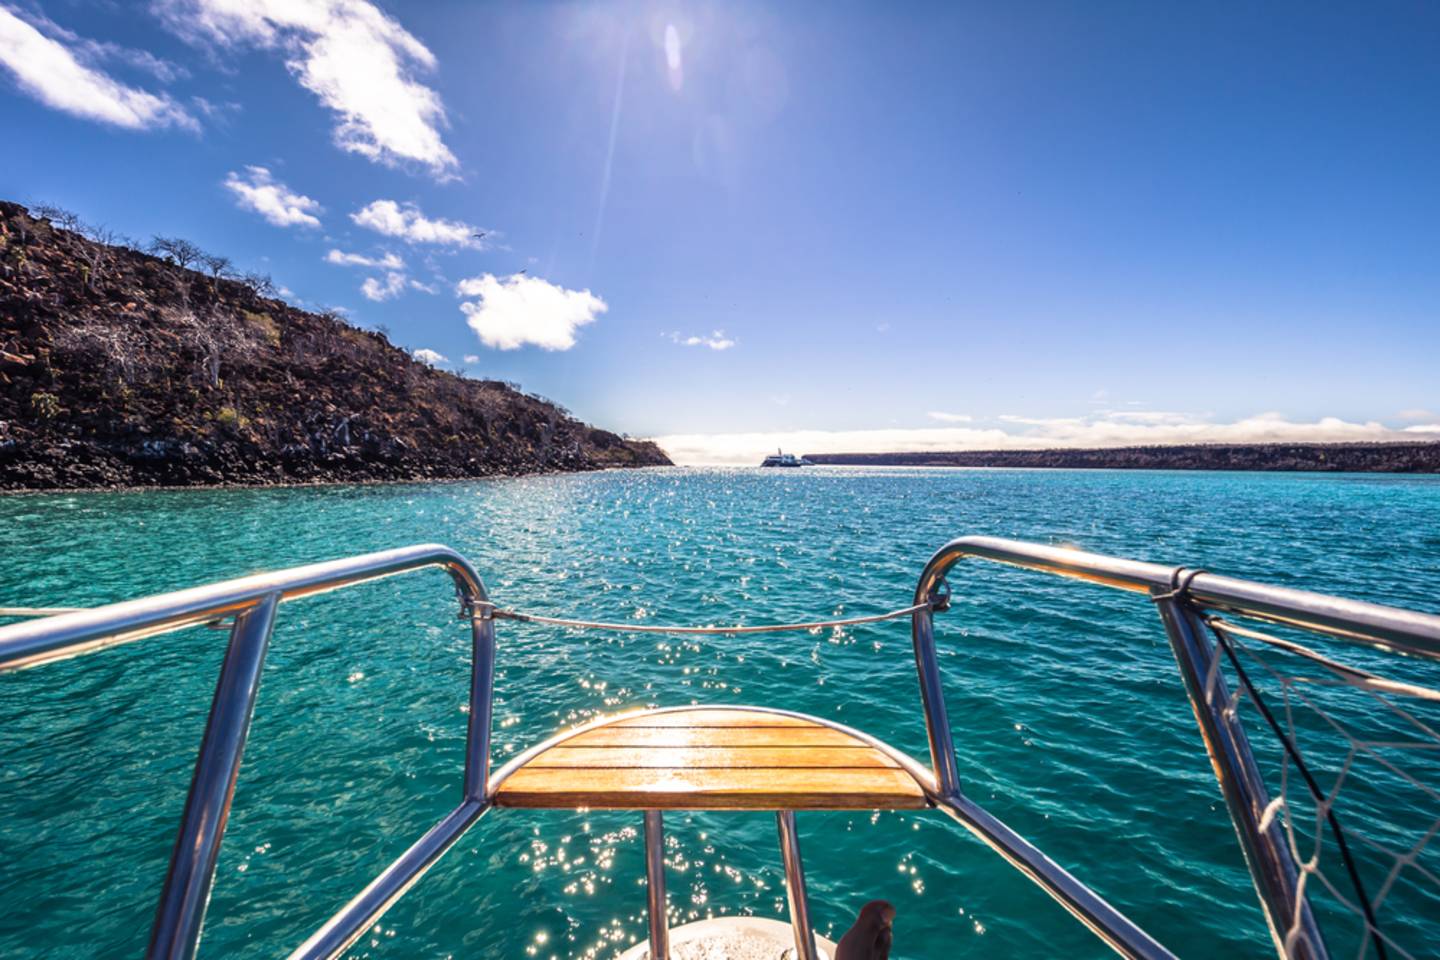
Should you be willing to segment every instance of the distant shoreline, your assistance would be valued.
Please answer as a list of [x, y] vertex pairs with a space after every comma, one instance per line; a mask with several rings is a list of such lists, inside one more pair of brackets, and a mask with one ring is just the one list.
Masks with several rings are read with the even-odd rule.
[[1357, 472], [1411, 474], [1440, 474], [1440, 441], [1407, 442], [1211, 444], [1103, 448], [921, 452], [804, 454], [816, 465], [966, 467], [1061, 469], [1123, 469], [1303, 472]]
[[625, 466], [602, 466], [583, 470], [565, 470], [559, 469], [509, 473], [498, 473], [482, 476], [292, 480], [269, 482], [227, 482], [192, 484], [127, 484], [72, 487], [0, 488], [0, 498], [39, 495], [85, 494], [97, 493], [200, 492], [290, 489], [318, 489], [344, 487], [381, 487], [405, 485], [441, 485], [579, 476], [635, 470], [656, 470], [660, 467]]

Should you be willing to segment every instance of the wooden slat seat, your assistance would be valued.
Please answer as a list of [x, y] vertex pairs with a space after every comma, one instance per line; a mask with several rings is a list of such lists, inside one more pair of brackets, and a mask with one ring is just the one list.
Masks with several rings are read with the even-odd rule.
[[493, 799], [498, 806], [537, 808], [662, 809], [760, 809], [764, 810], [914, 808], [926, 806], [925, 794], [912, 775], [884, 751], [851, 734], [812, 719], [757, 710], [689, 708], [634, 715], [582, 729], [548, 746], [515, 770], [499, 786]]

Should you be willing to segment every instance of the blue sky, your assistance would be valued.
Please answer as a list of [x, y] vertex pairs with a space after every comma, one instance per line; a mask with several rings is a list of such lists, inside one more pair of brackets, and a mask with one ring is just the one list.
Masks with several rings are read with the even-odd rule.
[[273, 276], [299, 305], [338, 307], [440, 365], [519, 382], [607, 428], [658, 438], [681, 461], [748, 461], [764, 450], [947, 449], [1205, 440], [1434, 438], [1440, 434], [1440, 7], [1432, 4], [891, 4], [827, 3], [375, 4], [359, 0], [0, 0], [0, 197], [56, 204], [128, 235], [177, 234]]

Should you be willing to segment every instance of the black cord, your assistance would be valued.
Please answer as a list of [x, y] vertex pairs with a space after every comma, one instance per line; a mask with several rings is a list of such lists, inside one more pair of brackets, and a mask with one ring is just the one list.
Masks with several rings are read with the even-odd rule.
[[1322, 792], [1291, 739], [1283, 731], [1238, 660], [1228, 637], [1223, 630], [1211, 625], [1211, 629], [1225, 653], [1246, 691], [1300, 773], [1317, 805], [1324, 805], [1327, 820], [1336, 839], [1338, 848], [1363, 912], [1369, 934], [1380, 960], [1386, 960], [1388, 955], [1374, 914], [1356, 865], [1353, 859], [1338, 819], [1331, 806], [1324, 804]]

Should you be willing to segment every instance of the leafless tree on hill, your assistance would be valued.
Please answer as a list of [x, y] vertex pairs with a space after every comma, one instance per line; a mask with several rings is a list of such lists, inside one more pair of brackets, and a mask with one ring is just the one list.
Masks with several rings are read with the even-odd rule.
[[258, 335], [244, 319], [227, 311], [217, 310], [202, 317], [189, 310], [173, 310], [166, 318], [166, 324], [180, 331], [182, 343], [196, 355], [204, 381], [212, 388], [219, 387], [222, 364], [228, 360], [254, 351], [259, 345]]
[[113, 248], [120, 240], [119, 233], [104, 226], [91, 226], [82, 224], [79, 231], [91, 243], [79, 245], [77, 254], [85, 268], [86, 285], [93, 289], [97, 280], [101, 279], [111, 265], [113, 258]]
[[239, 278], [241, 283], [251, 290], [257, 296], [269, 298], [275, 298], [278, 294], [278, 290], [270, 275], [253, 272], [248, 272]]
[[227, 257], [209, 254], [200, 254], [199, 263], [214, 280], [232, 275], [233, 262]]
[[150, 245], [150, 252], [166, 259], [180, 267], [187, 269], [206, 255], [196, 244], [182, 238], [155, 235]]
[[50, 221], [54, 225], [70, 231], [79, 231], [83, 225], [78, 215], [71, 211], [57, 205], [46, 203], [42, 203], [32, 206], [31, 211], [36, 218]]
[[111, 374], [128, 386], [134, 384], [147, 369], [145, 342], [139, 331], [127, 320], [110, 314], [84, 313], [72, 316], [71, 321], [56, 333], [53, 342], [56, 347]]

